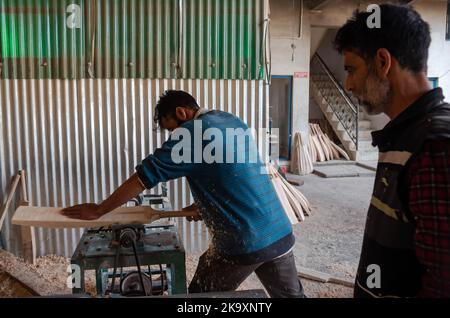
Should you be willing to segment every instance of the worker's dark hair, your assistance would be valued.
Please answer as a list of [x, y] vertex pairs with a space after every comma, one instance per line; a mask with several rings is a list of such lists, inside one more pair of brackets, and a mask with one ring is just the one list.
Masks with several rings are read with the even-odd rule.
[[344, 50], [356, 53], [370, 63], [375, 56], [378, 49], [383, 48], [387, 49], [390, 53], [399, 63], [401, 67], [409, 70], [415, 73], [419, 73], [427, 70], [428, 51], [431, 41], [430, 30], [429, 26], [414, 9], [406, 5], [380, 4], [380, 28], [369, 28], [367, 21], [371, 19], [372, 12], [364, 12], [356, 11], [351, 19], [348, 20], [346, 24], [339, 29], [335, 38], [334, 45], [341, 55]]
[[191, 109], [199, 109], [199, 106], [196, 101], [194, 97], [184, 91], [178, 90], [166, 90], [160, 98], [156, 105], [154, 117], [154, 122], [160, 126], [162, 117], [175, 116], [175, 112], [177, 107], [183, 107]]

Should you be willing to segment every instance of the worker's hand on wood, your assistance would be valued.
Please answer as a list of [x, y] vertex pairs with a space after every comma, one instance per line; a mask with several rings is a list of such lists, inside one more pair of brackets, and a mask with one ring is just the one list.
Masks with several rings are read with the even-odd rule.
[[191, 205], [182, 209], [184, 211], [197, 211], [197, 216], [187, 216], [186, 218], [189, 222], [194, 221], [196, 222], [202, 220], [202, 219], [198, 211], [198, 207], [195, 202], [194, 204]]
[[81, 204], [66, 208], [61, 211], [61, 214], [73, 219], [90, 220], [95, 220], [101, 217], [103, 214], [100, 210], [100, 205], [92, 203], [87, 203], [85, 204]]

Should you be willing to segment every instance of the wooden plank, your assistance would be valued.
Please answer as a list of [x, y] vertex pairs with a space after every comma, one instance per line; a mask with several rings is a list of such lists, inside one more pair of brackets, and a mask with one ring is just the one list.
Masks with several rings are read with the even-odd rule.
[[300, 159], [299, 152], [296, 146], [297, 146], [297, 134], [294, 135], [293, 150], [291, 156], [291, 171], [296, 174], [300, 173], [299, 172]]
[[25, 170], [21, 170], [20, 172], [21, 188], [21, 200], [20, 205], [29, 205], [27, 190], [26, 183], [26, 175]]
[[275, 167], [269, 164], [268, 167], [273, 184], [285, 211], [291, 222], [294, 225], [305, 220], [305, 214], [308, 215], [311, 211], [310, 205], [308, 201], [299, 190], [294, 187], [285, 179], [281, 176]]
[[336, 150], [332, 144], [332, 142], [328, 136], [329, 135], [324, 135], [325, 137], [325, 139], [333, 155], [333, 159], [339, 159], [340, 157], [340, 153]]
[[0, 212], [0, 232], [2, 227], [2, 226], [7, 214], [9, 207], [14, 196], [18, 185], [20, 180], [20, 175], [16, 175], [13, 180], [12, 183], [12, 185], [9, 193], [8, 194], [6, 201], [2, 208]]
[[302, 208], [300, 204], [296, 199], [293, 194], [286, 185], [285, 183], [286, 181], [281, 177], [279, 177], [280, 181], [281, 181], [280, 184], [295, 214], [297, 219], [300, 221], [304, 221], [304, 216]]
[[311, 154], [312, 163], [316, 163], [317, 161], [318, 154], [317, 153], [311, 133], [310, 132], [309, 138], [309, 142], [308, 144], [309, 150]]
[[327, 283], [331, 277], [331, 276], [332, 275], [321, 272], [316, 271], [311, 269], [305, 268], [302, 267], [298, 272], [298, 274], [300, 277], [316, 281], [324, 283]]
[[299, 223], [299, 221], [292, 207], [289, 202], [286, 194], [283, 188], [282, 183], [281, 177], [278, 172], [273, 165], [269, 164], [267, 168], [269, 172], [272, 183], [277, 194], [279, 198], [281, 204], [292, 225]]
[[50, 228], [82, 228], [91, 227], [110, 226], [114, 224], [131, 224], [133, 223], [148, 224], [161, 218], [177, 217], [198, 216], [198, 211], [161, 211], [155, 210], [150, 207], [143, 206], [133, 207], [122, 207], [104, 215], [96, 220], [79, 220], [69, 218], [61, 214], [63, 208], [57, 207], [41, 207], [21, 206], [16, 211], [12, 219], [12, 223], [17, 225]]
[[312, 138], [313, 144], [315, 148], [317, 156], [317, 161], [322, 162], [326, 160], [324, 151], [323, 151], [321, 143], [317, 134], [317, 132], [314, 124], [310, 124], [310, 133]]
[[291, 161], [291, 165], [293, 173], [300, 175], [304, 175], [312, 173], [313, 169], [312, 159], [310, 153], [308, 144], [304, 142], [302, 134], [299, 132], [295, 134], [294, 139], [293, 149]]
[[[22, 253], [24, 260], [28, 263], [35, 264], [36, 260], [36, 253], [35, 232], [34, 227], [26, 226], [21, 226], [21, 241]], [[24, 169], [19, 172], [20, 177], [21, 189], [21, 197], [19, 205], [22, 206], [28, 206], [29, 204], [26, 183], [26, 174]]]
[[344, 278], [331, 277], [329, 280], [330, 283], [333, 283], [343, 285], [352, 288], [354, 288], [354, 282], [353, 280], [343, 279]]
[[35, 236], [35, 232], [34, 227], [28, 226], [21, 226], [22, 251], [24, 260], [28, 263], [35, 264], [36, 260], [36, 251]]
[[343, 156], [345, 159], [349, 161], [350, 159], [347, 153], [341, 148], [334, 143], [335, 142], [330, 141], [332, 146], [333, 146], [335, 150], [339, 152], [339, 154]]
[[308, 200], [307, 199], [299, 190], [292, 186], [287, 182], [285, 182], [285, 184], [289, 189], [289, 190], [293, 196], [300, 204], [303, 210], [303, 212], [304, 214], [309, 216], [311, 214], [312, 210], [311, 206]]
[[319, 124], [316, 124], [316, 130], [320, 140], [325, 153], [326, 153], [327, 160], [332, 160], [333, 158], [333, 154], [330, 145], [328, 144], [325, 136], [326, 136], [321, 129]]
[[354, 281], [352, 280], [341, 278], [334, 277], [333, 275], [321, 272], [306, 268], [303, 267], [302, 266], [298, 272], [298, 276], [304, 278], [324, 283], [332, 283], [341, 285], [346, 286], [352, 288], [354, 287]]
[[280, 202], [282, 206], [292, 225], [299, 223], [299, 221], [297, 217], [290, 204], [285, 192], [284, 191], [282, 185], [282, 181], [277, 176], [271, 175], [273, 185], [276, 192], [280, 200]]

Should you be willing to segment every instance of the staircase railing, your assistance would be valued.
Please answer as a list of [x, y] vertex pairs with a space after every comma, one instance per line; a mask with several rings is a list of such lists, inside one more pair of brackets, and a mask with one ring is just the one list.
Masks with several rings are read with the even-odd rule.
[[318, 89], [347, 133], [349, 137], [354, 144], [357, 151], [358, 149], [359, 119], [358, 120], [359, 110], [359, 105], [352, 100], [335, 78], [320, 56], [316, 52], [311, 61], [311, 79]]

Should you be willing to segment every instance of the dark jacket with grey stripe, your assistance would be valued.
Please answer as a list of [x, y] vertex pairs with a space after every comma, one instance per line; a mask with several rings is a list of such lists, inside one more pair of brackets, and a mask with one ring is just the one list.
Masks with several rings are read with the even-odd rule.
[[443, 102], [444, 98], [441, 88], [437, 88], [426, 93], [386, 126], [383, 130], [372, 132], [374, 146], [378, 146], [380, 154], [372, 198], [367, 217], [361, 256], [355, 284], [355, 297], [415, 297], [421, 289], [421, 277], [424, 270], [415, 255], [414, 245], [415, 221], [408, 208], [408, 186], [406, 180], [408, 165], [412, 158], [419, 153], [425, 141], [429, 139], [450, 139], [450, 105]]

